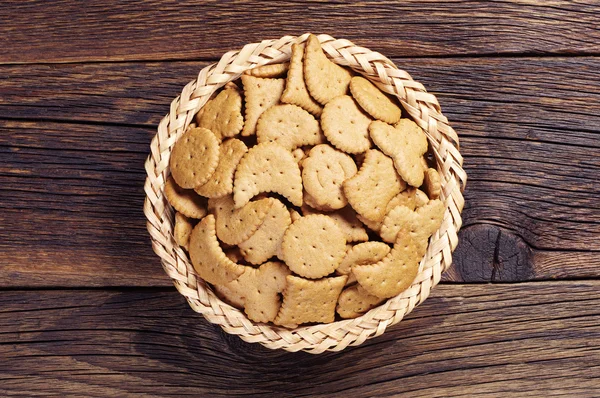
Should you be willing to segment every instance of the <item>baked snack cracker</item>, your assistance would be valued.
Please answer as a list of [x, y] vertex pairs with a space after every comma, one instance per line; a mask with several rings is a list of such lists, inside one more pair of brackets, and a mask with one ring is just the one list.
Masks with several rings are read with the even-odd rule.
[[177, 184], [183, 188], [191, 189], [206, 182], [215, 170], [218, 164], [219, 158], [219, 142], [215, 135], [209, 130], [204, 128], [195, 128], [188, 131], [182, 135], [173, 147], [170, 157], [169, 164], [172, 176]]
[[289, 71], [287, 76], [285, 89], [281, 97], [281, 102], [299, 106], [312, 114], [316, 116], [320, 116], [322, 111], [321, 105], [311, 97], [307, 90], [304, 75], [304, 66], [303, 61], [305, 48], [305, 44], [293, 44], [292, 48]]
[[424, 174], [424, 189], [426, 190], [427, 196], [431, 199], [438, 199], [441, 193], [441, 183], [440, 176], [436, 169], [428, 168]]
[[235, 208], [232, 197], [229, 195], [224, 197], [209, 200], [209, 209], [213, 210], [216, 218], [216, 232], [219, 239], [227, 244], [233, 245], [237, 245], [251, 237], [261, 225], [276, 200], [268, 197], [249, 202], [240, 208]]
[[335, 272], [341, 275], [350, 275], [353, 266], [359, 265], [374, 264], [381, 260], [388, 255], [391, 249], [388, 245], [382, 242], [374, 241], [359, 243], [348, 250], [345, 256]]
[[343, 276], [314, 280], [310, 280], [291, 275], [286, 276], [286, 286], [283, 292], [283, 300], [278, 314], [274, 321], [275, 324], [285, 326], [289, 328], [295, 328], [299, 324], [312, 322], [327, 323], [333, 322], [335, 318], [335, 307], [339, 296], [346, 282], [347, 276]]
[[242, 97], [238, 89], [225, 89], [220, 92], [212, 99], [207, 102], [202, 109], [196, 116], [197, 126], [211, 130], [219, 141], [227, 137], [232, 137], [240, 133], [244, 125], [244, 119], [242, 113]]
[[249, 70], [245, 71], [244, 74], [261, 78], [277, 78], [285, 76], [289, 68], [289, 63], [287, 62], [285, 63], [271, 64], [259, 66]]
[[389, 212], [384, 219], [381, 227], [380, 234], [383, 240], [390, 243], [395, 241], [398, 233], [403, 227], [411, 231], [418, 231], [426, 239], [438, 230], [442, 222], [446, 208], [441, 200], [432, 200], [427, 204], [418, 208], [414, 211], [404, 206], [398, 206]]
[[243, 307], [248, 318], [256, 322], [272, 322], [277, 315], [281, 305], [280, 294], [284, 289], [286, 285], [286, 278], [290, 273], [289, 269], [283, 263], [277, 262], [267, 262], [256, 268], [245, 266], [243, 274], [235, 280], [223, 285], [215, 285], [215, 290], [229, 302], [236, 304], [236, 306]]
[[241, 79], [243, 84], [245, 95], [245, 121], [242, 133], [243, 136], [255, 135], [256, 125], [259, 118], [263, 112], [272, 106], [278, 103], [284, 88], [285, 79], [272, 79], [260, 78], [242, 74]]
[[344, 289], [340, 295], [338, 301], [336, 308], [336, 312], [343, 318], [348, 319], [358, 317], [381, 303], [386, 299], [369, 294], [360, 284], [355, 284]]
[[312, 98], [324, 105], [334, 98], [347, 93], [350, 80], [352, 76], [349, 70], [340, 66], [329, 60], [322, 50], [320, 42], [316, 36], [310, 35], [306, 43], [306, 47], [304, 57], [304, 77], [307, 88]]
[[191, 219], [182, 214], [178, 212], [175, 215], [175, 222], [173, 234], [175, 240], [177, 244], [183, 247], [187, 250], [189, 249], [189, 238], [193, 229], [193, 224]]
[[403, 180], [413, 187], [417, 187], [421, 186], [423, 182], [424, 172], [420, 159], [427, 150], [428, 146], [427, 137], [419, 126], [409, 119], [402, 119], [393, 127], [380, 121], [376, 121], [372, 122], [369, 128], [371, 138], [376, 145], [387, 155], [393, 159], [396, 170]]
[[227, 258], [219, 244], [216, 233], [216, 223], [213, 215], [208, 215], [195, 226], [190, 237], [189, 246], [189, 253], [192, 264], [199, 277], [210, 283], [217, 284], [224, 284], [238, 278], [244, 271], [244, 266], [235, 263]]
[[281, 194], [296, 206], [302, 206], [302, 180], [299, 167], [292, 154], [278, 143], [268, 142], [256, 145], [249, 150], [239, 163], [234, 177], [234, 195], [235, 207], [242, 207], [254, 196], [262, 192], [272, 192]]
[[348, 155], [329, 146], [324, 144], [313, 147], [309, 153], [309, 155], [302, 163], [302, 177], [304, 188], [316, 202], [317, 206], [325, 206], [332, 209], [340, 209], [346, 206], [348, 202], [343, 191], [342, 185], [344, 181], [354, 176], [357, 172], [357, 168], [352, 158]]
[[256, 130], [256, 134], [258, 143], [269, 142], [275, 142], [282, 146], [290, 151], [298, 147], [305, 145], [316, 145], [325, 141], [318, 122], [312, 115], [303, 109], [295, 105], [285, 104], [275, 105], [265, 111], [260, 117], [257, 123]]
[[301, 218], [293, 223], [285, 232], [282, 244], [282, 258], [292, 271], [301, 276], [308, 278], [320, 278], [333, 272], [338, 267], [346, 252], [346, 240], [343, 233], [335, 221], [324, 215], [309, 215]]
[[[356, 213], [349, 207], [344, 207], [344, 208], [325, 213], [324, 215], [331, 218], [336, 222], [346, 238], [346, 242], [359, 242], [368, 240], [368, 235], [362, 224], [357, 218]], [[302, 206], [302, 212], [304, 216], [312, 214], [319, 214], [315, 209], [305, 205]]]
[[[386, 207], [385, 214], [386, 216], [391, 210], [400, 205], [403, 205], [413, 210], [417, 207], [417, 193], [421, 191], [413, 187], [407, 187], [406, 189], [398, 194], [388, 202]], [[381, 227], [383, 220], [379, 221], [372, 221], [360, 215], [357, 215], [357, 218], [365, 225], [370, 229], [378, 233], [380, 232]], [[425, 204], [429, 201], [425, 196]]]
[[207, 200], [204, 198], [198, 195], [191, 189], [184, 189], [177, 185], [172, 176], [169, 176], [166, 181], [164, 190], [166, 198], [173, 208], [182, 214], [190, 218], [201, 219], [207, 214]]
[[195, 188], [196, 193], [208, 198], [218, 198], [233, 193], [233, 184], [234, 174], [238, 164], [241, 159], [248, 150], [247, 146], [242, 141], [232, 138], [221, 143], [220, 148], [219, 162], [214, 172], [206, 183]]
[[369, 138], [369, 126], [372, 121], [358, 106], [350, 96], [344, 95], [333, 99], [325, 105], [321, 118], [321, 125], [325, 136], [335, 147], [347, 153], [354, 154], [363, 152], [367, 150], [371, 147], [371, 142]]
[[356, 101], [368, 114], [374, 118], [389, 124], [397, 123], [400, 119], [401, 115], [401, 110], [391, 99], [364, 77], [356, 76], [351, 79], [349, 87], [352, 95]]
[[404, 183], [399, 177], [394, 168], [392, 160], [379, 151], [375, 150], [369, 150], [366, 155], [363, 165], [355, 176], [345, 181], [343, 185], [344, 191], [349, 203], [356, 212], [366, 218], [373, 221], [380, 221], [385, 215], [386, 207], [390, 200], [404, 188]]

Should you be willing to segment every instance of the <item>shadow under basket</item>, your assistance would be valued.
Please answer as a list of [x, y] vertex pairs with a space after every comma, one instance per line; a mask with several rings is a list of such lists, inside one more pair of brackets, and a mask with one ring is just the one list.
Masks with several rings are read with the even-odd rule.
[[172, 101], [169, 112], [160, 122], [157, 133], [151, 143], [151, 152], [145, 164], [146, 171], [144, 211], [154, 251], [160, 258], [165, 271], [172, 279], [176, 288], [187, 300], [192, 309], [201, 314], [209, 321], [222, 327], [225, 332], [238, 336], [246, 342], [259, 343], [269, 348], [316, 353], [341, 350], [349, 346], [359, 345], [368, 339], [383, 334], [388, 327], [397, 323], [416, 306], [426, 299], [452, 261], [452, 253], [458, 242], [457, 234], [462, 224], [461, 213], [464, 203], [462, 192], [466, 182], [466, 174], [463, 169], [458, 137], [442, 113], [436, 98], [406, 72], [397, 68], [392, 61], [382, 55], [343, 39], [336, 39], [327, 35], [319, 35], [323, 50], [333, 62], [349, 68], [368, 79], [383, 91], [397, 97], [403, 108], [426, 133], [441, 180], [441, 199], [447, 207], [441, 227], [430, 239], [426, 253], [422, 259], [417, 277], [408, 289], [358, 318], [291, 329], [253, 322], [241, 311], [220, 300], [206, 283], [197, 276], [187, 254], [173, 239], [174, 214], [164, 195], [165, 182], [169, 173], [169, 159], [173, 146], [214, 92], [230, 81], [237, 79], [244, 71], [266, 64], [286, 62], [290, 57], [292, 44], [305, 42], [309, 34], [297, 37], [287, 36], [277, 40], [269, 40], [246, 45], [241, 50], [225, 53], [218, 63], [208, 66], [200, 71], [198, 77], [183, 88], [181, 95]]

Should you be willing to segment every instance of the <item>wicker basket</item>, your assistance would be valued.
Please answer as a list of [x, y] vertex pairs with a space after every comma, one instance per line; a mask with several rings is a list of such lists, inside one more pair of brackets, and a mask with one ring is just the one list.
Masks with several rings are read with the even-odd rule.
[[165, 182], [169, 172], [169, 158], [174, 143], [192, 121], [196, 112], [204, 105], [212, 94], [226, 83], [239, 77], [244, 71], [264, 64], [284, 62], [290, 58], [292, 44], [307, 41], [308, 33], [298, 37], [287, 36], [277, 40], [268, 40], [244, 46], [241, 50], [225, 53], [218, 63], [209, 66], [200, 71], [198, 78], [185, 86], [180, 96], [171, 103], [170, 111], [159, 124], [158, 132], [151, 142], [151, 152], [145, 164], [148, 177], [144, 187], [146, 194], [144, 209], [154, 251], [161, 258], [164, 269], [195, 312], [201, 313], [208, 321], [219, 325], [228, 333], [237, 335], [246, 342], [260, 343], [269, 348], [320, 353], [328, 350], [339, 351], [350, 345], [359, 345], [369, 338], [381, 335], [388, 327], [398, 322], [416, 306], [427, 298], [431, 290], [439, 281], [442, 273], [451, 263], [451, 254], [457, 244], [457, 233], [462, 223], [460, 214], [464, 203], [462, 193], [466, 180], [456, 134], [442, 114], [435, 96], [427, 92], [421, 84], [414, 81], [407, 72], [399, 69], [387, 57], [342, 39], [338, 40], [326, 35], [318, 36], [325, 52], [334, 62], [351, 68], [370, 80], [382, 90], [397, 97], [405, 110], [426, 133], [436, 160], [442, 183], [441, 198], [448, 207], [441, 228], [431, 237], [427, 251], [420, 265], [420, 272], [410, 288], [359, 318], [303, 327], [292, 330], [250, 321], [243, 312], [221, 301], [196, 274], [186, 253], [175, 242], [173, 236], [174, 214], [164, 195]]

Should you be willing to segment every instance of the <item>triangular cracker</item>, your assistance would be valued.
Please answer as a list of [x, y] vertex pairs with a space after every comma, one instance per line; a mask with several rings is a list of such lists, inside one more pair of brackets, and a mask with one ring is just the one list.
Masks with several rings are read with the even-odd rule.
[[286, 86], [281, 98], [281, 102], [297, 105], [316, 116], [320, 116], [322, 111], [321, 105], [311, 97], [307, 90], [304, 78], [304, 68], [303, 61], [305, 48], [305, 44], [294, 44], [293, 43], [289, 69], [286, 81]]
[[242, 75], [241, 79], [244, 87], [245, 103], [245, 121], [242, 133], [243, 136], [249, 136], [255, 134], [256, 124], [262, 113], [272, 106], [278, 103], [284, 88], [285, 79], [270, 79], [262, 78], [246, 75]]

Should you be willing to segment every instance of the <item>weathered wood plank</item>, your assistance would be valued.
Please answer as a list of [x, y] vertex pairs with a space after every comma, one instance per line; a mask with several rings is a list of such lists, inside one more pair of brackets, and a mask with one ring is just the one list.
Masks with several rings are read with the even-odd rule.
[[233, 2], [213, 1], [200, 3], [187, 1], [157, 1], [108, 3], [104, 2], [79, 2], [68, 0], [49, 2], [31, 0], [15, 2], [3, 2], [0, 6], [0, 34], [3, 44], [0, 48], [0, 63], [26, 63], [122, 60], [213, 59], [230, 50], [239, 48], [246, 43], [307, 32], [329, 32], [392, 56], [418, 56], [460, 54], [562, 53], [600, 53], [600, 34], [597, 28], [600, 22], [597, 4], [590, 0], [574, 2], [563, 0], [552, 1], [518, 0], [491, 3], [486, 1], [425, 1], [415, 0], [392, 3], [380, 0], [356, 2], [289, 2], [273, 4], [254, 0]]
[[48, 392], [67, 394], [85, 391], [86, 396], [165, 395], [256, 396], [322, 396], [350, 394], [354, 397], [389, 396], [399, 394], [410, 396], [496, 396], [516, 394], [520, 396], [597, 396], [600, 392], [598, 381], [600, 374], [600, 282], [531, 283], [512, 285], [441, 285], [426, 302], [399, 324], [389, 329], [384, 335], [342, 352], [317, 355], [271, 351], [225, 334], [191, 311], [179, 293], [168, 291], [0, 291], [0, 391], [2, 395], [21, 394], [31, 396]]

